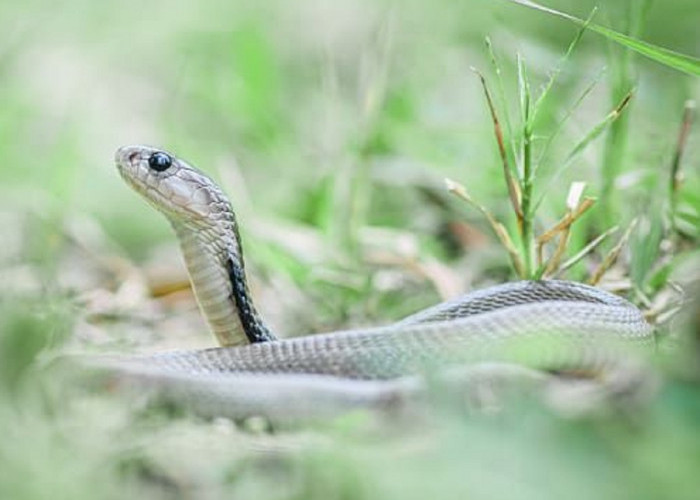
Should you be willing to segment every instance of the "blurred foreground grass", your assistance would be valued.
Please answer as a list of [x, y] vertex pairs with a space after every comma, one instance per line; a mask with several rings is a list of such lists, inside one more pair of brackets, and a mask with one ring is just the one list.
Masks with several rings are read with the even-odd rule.
[[[508, 259], [483, 220], [444, 192], [442, 178], [458, 179], [512, 229], [513, 223], [487, 108], [472, 65], [485, 72], [495, 93], [498, 87], [483, 40], [490, 36], [502, 68], [503, 95], [511, 110], [518, 109], [516, 53], [523, 55], [534, 93], [540, 91], [576, 29], [540, 14], [496, 2], [268, 2], [264, 5], [210, 2], [77, 2], [2, 4], [0, 10], [5, 30], [0, 41], [0, 228], [0, 302], [0, 498], [419, 498], [694, 498], [700, 488], [700, 414], [697, 301], [690, 301], [662, 344], [662, 388], [652, 401], [630, 414], [613, 413], [564, 419], [530, 400], [492, 414], [464, 411], [437, 401], [432, 414], [398, 422], [360, 414], [313, 426], [261, 432], [254, 422], [239, 426], [227, 421], [208, 421], [146, 408], [138, 401], [82, 389], [86, 381], [59, 363], [62, 354], [212, 345], [188, 292], [174, 239], [163, 221], [117, 179], [110, 157], [118, 145], [137, 141], [165, 146], [221, 179], [239, 213], [256, 297], [275, 328], [289, 335], [392, 320], [472, 287], [513, 278]], [[685, 101], [698, 97], [698, 80], [626, 54], [586, 33], [539, 116], [535, 147], [559, 130], [535, 188], [545, 195], [536, 229], [548, 228], [562, 212], [571, 180], [586, 181], [593, 195], [612, 189], [611, 206], [597, 208], [581, 220], [570, 244], [572, 254], [614, 222], [625, 228], [638, 216], [637, 230], [606, 285], [623, 288], [646, 309], [676, 301], [666, 284], [698, 281], [698, 127], [689, 136], [681, 166], [686, 178], [677, 199], [678, 233], [668, 232], [670, 169]], [[693, 0], [651, 3], [647, 13], [633, 2], [607, 2], [595, 20], [686, 53], [697, 54], [700, 41], [695, 22], [700, 11]], [[570, 149], [634, 87], [634, 97], [622, 120], [590, 145], [554, 184], [545, 183]], [[579, 279], [599, 263], [612, 241], [570, 273]], [[559, 2], [550, 5], [586, 18], [593, 2]], [[560, 129], [558, 125], [578, 96], [597, 80], [584, 103]]]

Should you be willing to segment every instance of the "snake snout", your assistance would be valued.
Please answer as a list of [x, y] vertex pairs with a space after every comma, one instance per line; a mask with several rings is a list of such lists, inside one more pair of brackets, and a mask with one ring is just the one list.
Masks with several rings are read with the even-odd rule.
[[118, 149], [115, 153], [115, 162], [119, 165], [123, 166], [132, 164], [139, 159], [140, 155], [140, 149], [132, 146], [123, 146]]

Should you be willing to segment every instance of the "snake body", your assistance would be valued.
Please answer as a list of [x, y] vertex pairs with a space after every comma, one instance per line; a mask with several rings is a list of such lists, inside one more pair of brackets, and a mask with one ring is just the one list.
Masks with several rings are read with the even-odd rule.
[[510, 283], [475, 292], [425, 310], [389, 326], [278, 340], [261, 320], [248, 291], [235, 213], [225, 195], [208, 176], [175, 156], [160, 149], [139, 145], [119, 148], [115, 160], [123, 179], [166, 216], [177, 233], [199, 306], [222, 347], [193, 351], [178, 351], [153, 355], [109, 357], [102, 363], [139, 381], [149, 381], [175, 399], [191, 403], [200, 412], [235, 416], [255, 412], [284, 414], [337, 412], [358, 406], [384, 405], [401, 397], [415, 397], [425, 385], [424, 374], [431, 372], [449, 373], [463, 384], [488, 372], [488, 378], [511, 377], [537, 379], [553, 372], [568, 371], [603, 373], [648, 350], [653, 343], [652, 330], [636, 307], [624, 299], [592, 287], [567, 281], [525, 281]]

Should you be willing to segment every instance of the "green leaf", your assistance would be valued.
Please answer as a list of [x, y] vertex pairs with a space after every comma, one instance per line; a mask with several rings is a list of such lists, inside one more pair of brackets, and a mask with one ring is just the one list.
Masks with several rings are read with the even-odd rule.
[[500, 101], [500, 106], [503, 111], [503, 115], [505, 126], [505, 134], [510, 148], [508, 152], [509, 164], [515, 165], [517, 162], [517, 148], [514, 141], [514, 136], [513, 129], [510, 118], [510, 114], [501, 72], [501, 68], [492, 43], [489, 37], [486, 37], [485, 41], [487, 49], [489, 53], [491, 64], [495, 73], [498, 86], [498, 97]]
[[580, 26], [587, 26], [587, 28], [600, 34], [607, 38], [655, 61], [672, 68], [691, 75], [700, 76], [700, 59], [664, 48], [652, 44], [618, 32], [606, 27], [598, 25], [592, 22], [588, 24], [584, 21], [574, 16], [549, 8], [528, 0], [507, 0], [507, 1], [557, 16], [571, 21]]
[[526, 68], [521, 56], [518, 53], [517, 58], [518, 79], [520, 103], [523, 125], [524, 128], [529, 129], [531, 128], [531, 93]]
[[569, 45], [564, 55], [560, 60], [551, 75], [542, 92], [536, 101], [533, 107], [533, 116], [532, 121], [535, 122], [538, 111], [542, 107], [563, 67], [567, 63], [576, 47], [590, 24], [596, 12], [594, 8], [589, 17], [580, 28], [572, 41]]
[[[543, 193], [534, 205], [534, 211], [541, 205], [546, 195], [559, 177], [565, 171], [571, 166], [576, 158], [616, 120], [617, 120], [632, 98], [633, 92], [629, 91], [615, 108], [610, 112], [583, 137], [573, 148], [562, 163], [558, 166], [549, 180], [546, 187], [543, 191]], [[581, 101], [593, 86], [589, 86], [581, 97]]]
[[631, 90], [616, 107], [602, 119], [603, 120], [590, 130], [582, 140], [577, 143], [566, 159], [564, 163], [568, 164], [576, 157], [612, 123], [619, 117], [633, 96]]

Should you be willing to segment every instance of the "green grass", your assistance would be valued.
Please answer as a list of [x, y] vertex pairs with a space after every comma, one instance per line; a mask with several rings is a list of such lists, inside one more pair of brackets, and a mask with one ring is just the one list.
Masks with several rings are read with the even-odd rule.
[[[588, 21], [587, 29], [508, 2], [280, 2], [102, 2], [79, 1], [58, 5], [38, 1], [0, 6], [6, 30], [0, 38], [0, 228], [0, 431], [0, 498], [291, 498], [693, 498], [698, 487], [700, 405], [697, 336], [698, 229], [700, 225], [699, 127], [684, 128], [684, 102], [698, 98], [695, 56], [699, 10], [694, 1], [607, 3], [551, 1], [547, 6]], [[522, 259], [522, 276], [548, 275], [546, 262], [571, 263], [564, 276], [583, 280], [598, 269], [637, 220], [606, 280], [621, 285], [633, 301], [660, 318], [678, 303], [677, 283], [686, 288], [680, 315], [662, 330], [658, 393], [638, 407], [567, 418], [534, 401], [517, 397], [500, 413], [478, 412], [437, 397], [428, 414], [402, 418], [355, 414], [331, 421], [263, 430], [257, 421], [204, 420], [112, 392], [64, 363], [66, 353], [160, 349], [213, 343], [187, 295], [150, 299], [144, 280], [162, 267], [167, 278], [181, 276], [175, 241], [166, 223], [121, 182], [110, 159], [117, 146], [136, 141], [165, 146], [220, 179], [238, 211], [253, 288], [263, 312], [277, 330], [289, 335], [391, 321], [455, 293], [518, 276], [514, 258]], [[587, 195], [597, 201], [543, 247], [544, 261], [538, 261], [538, 238], [568, 213], [575, 213]], [[500, 152], [484, 88], [471, 68], [483, 73], [503, 137]], [[446, 192], [444, 178], [460, 183], [480, 212]], [[574, 208], [565, 204], [571, 184], [585, 181], [587, 189]], [[613, 226], [619, 227], [590, 252], [586, 247]], [[500, 241], [483, 213], [502, 225]]]

